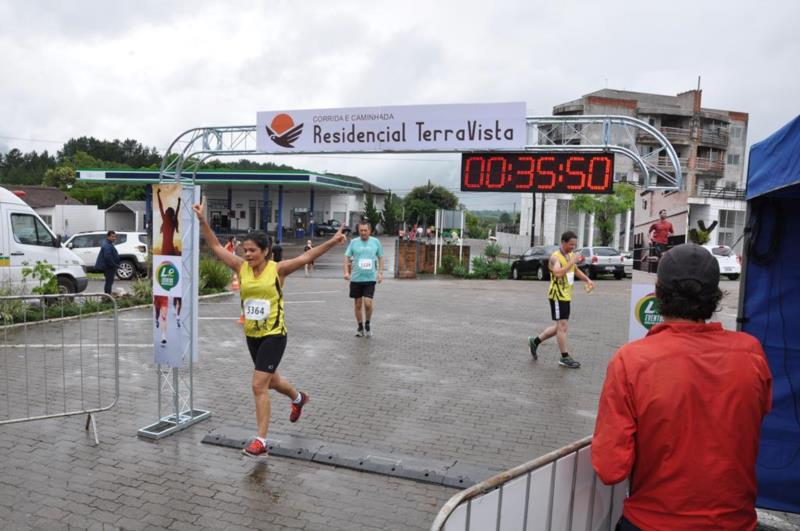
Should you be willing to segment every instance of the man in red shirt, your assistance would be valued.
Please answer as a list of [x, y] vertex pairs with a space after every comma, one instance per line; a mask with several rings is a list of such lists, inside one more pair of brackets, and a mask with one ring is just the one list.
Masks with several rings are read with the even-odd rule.
[[651, 241], [651, 245], [655, 248], [658, 255], [659, 256], [668, 249], [668, 238], [670, 234], [674, 234], [673, 225], [667, 219], [667, 211], [663, 209], [659, 211], [659, 220], [651, 225], [648, 232]]
[[728, 529], [733, 530], [756, 530], [757, 520], [754, 506], [757, 492], [755, 468], [762, 419], [771, 408], [772, 378], [761, 344], [748, 334], [723, 330], [719, 323], [707, 323], [721, 300], [718, 262], [705, 248], [687, 243], [667, 251], [660, 261], [657, 274], [656, 297], [664, 322], [653, 327], [645, 338], [621, 347], [610, 360], [600, 400], [592, 446], [592, 464], [604, 484], [618, 483], [630, 476], [630, 496], [624, 501], [622, 530]]

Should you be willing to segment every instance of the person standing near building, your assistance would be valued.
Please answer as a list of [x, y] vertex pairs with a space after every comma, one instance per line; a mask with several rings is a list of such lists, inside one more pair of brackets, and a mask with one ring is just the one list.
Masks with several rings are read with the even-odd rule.
[[550, 283], [548, 294], [552, 320], [556, 322], [537, 336], [529, 337], [528, 342], [529, 348], [534, 360], [538, 359], [537, 350], [540, 344], [550, 338], [556, 336], [561, 355], [558, 363], [562, 366], [575, 369], [580, 368], [581, 364], [570, 357], [567, 344], [568, 320], [570, 316], [572, 295], [575, 276], [586, 282], [589, 290], [594, 289], [594, 283], [575, 265], [583, 262], [584, 256], [573, 252], [577, 244], [577, 235], [570, 230], [562, 234], [559, 249], [550, 256], [548, 266], [550, 273]]
[[653, 327], [645, 338], [623, 345], [610, 360], [601, 396], [592, 445], [592, 464], [604, 484], [617, 484], [630, 476], [630, 495], [624, 502], [622, 529], [709, 529], [756, 530], [757, 518], [754, 506], [757, 492], [755, 468], [762, 420], [771, 409], [772, 377], [764, 351], [758, 341], [748, 334], [724, 330], [720, 323], [707, 323], [724, 296], [719, 287], [720, 272], [717, 260], [701, 246], [684, 243], [664, 253], [658, 267], [655, 294], [663, 322]]
[[101, 247], [95, 265], [95, 269], [103, 271], [105, 279], [104, 289], [104, 293], [111, 295], [113, 284], [117, 270], [120, 264], [120, 260], [119, 255], [114, 245], [117, 238], [115, 231], [109, 229], [106, 239], [101, 243]]
[[667, 219], [667, 211], [663, 209], [659, 211], [659, 220], [651, 225], [648, 231], [652, 247], [655, 249], [656, 255], [660, 257], [662, 253], [666, 251], [669, 247], [669, 235], [674, 234], [673, 225]]
[[[310, 276], [311, 272], [313, 272], [314, 266], [314, 262], [313, 260], [305, 265], [305, 275], [306, 277]], [[313, 248], [312, 240], [309, 239], [304, 247], [304, 252], [307, 252]]]
[[361, 221], [358, 226], [359, 238], [352, 239], [345, 252], [344, 267], [344, 279], [350, 281], [350, 298], [354, 299], [354, 309], [357, 327], [356, 337], [372, 337], [371, 320], [373, 312], [373, 301], [376, 283], [381, 283], [383, 279], [384, 255], [381, 243], [377, 238], [371, 236], [371, 227], [368, 221]]
[[244, 330], [247, 344], [254, 366], [251, 386], [254, 396], [257, 426], [256, 436], [243, 451], [247, 455], [255, 457], [267, 454], [266, 440], [271, 414], [270, 390], [274, 389], [292, 400], [290, 421], [295, 422], [300, 418], [303, 406], [310, 400], [308, 393], [299, 392], [277, 371], [287, 344], [287, 331], [284, 312], [283, 289], [286, 278], [292, 273], [346, 240], [341, 228], [331, 239], [296, 258], [286, 260], [279, 263], [271, 260], [272, 242], [266, 234], [260, 231], [248, 233], [242, 242], [244, 259], [226, 251], [217, 238], [203, 214], [203, 205], [192, 205], [200, 224], [202, 233], [214, 255], [227, 266], [239, 275], [241, 305], [245, 315]]

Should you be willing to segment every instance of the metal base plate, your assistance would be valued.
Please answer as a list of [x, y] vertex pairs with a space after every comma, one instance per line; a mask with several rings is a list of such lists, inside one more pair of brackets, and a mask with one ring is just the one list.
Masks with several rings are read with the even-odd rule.
[[[267, 441], [269, 455], [298, 459], [423, 482], [463, 489], [480, 482], [502, 471], [502, 469], [473, 465], [456, 461], [440, 461], [429, 459], [421, 459], [401, 455], [376, 452], [372, 450], [339, 443], [331, 443], [298, 435], [271, 433]], [[203, 443], [239, 449], [244, 448], [252, 438], [246, 430], [226, 429], [226, 433], [210, 433], [203, 438]]]
[[138, 436], [153, 439], [160, 439], [187, 428], [205, 419], [210, 418], [212, 412], [208, 411], [194, 409], [196, 410], [186, 410], [182, 412], [176, 422], [175, 415], [163, 417], [158, 422], [140, 429], [137, 433]]

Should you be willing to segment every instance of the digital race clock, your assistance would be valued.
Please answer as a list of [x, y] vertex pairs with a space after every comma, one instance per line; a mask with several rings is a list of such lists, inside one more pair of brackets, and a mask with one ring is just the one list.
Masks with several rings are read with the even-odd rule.
[[491, 153], [463, 153], [461, 168], [461, 191], [497, 192], [541, 192], [564, 193], [591, 193], [595, 194], [612, 193], [613, 189], [614, 163], [614, 154], [602, 153], [580, 153], [558, 152], [543, 153], [531, 152], [495, 152]]

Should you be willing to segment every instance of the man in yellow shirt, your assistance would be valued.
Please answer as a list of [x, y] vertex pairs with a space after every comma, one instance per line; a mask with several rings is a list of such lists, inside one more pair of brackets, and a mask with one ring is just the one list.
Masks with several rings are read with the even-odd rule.
[[537, 336], [528, 338], [529, 349], [534, 360], [538, 359], [537, 349], [542, 342], [556, 335], [561, 354], [559, 365], [575, 369], [580, 368], [581, 364], [570, 357], [567, 345], [568, 320], [570, 315], [571, 300], [575, 276], [586, 282], [589, 290], [593, 289], [594, 283], [575, 265], [583, 262], [584, 256], [573, 252], [577, 244], [577, 235], [570, 230], [562, 234], [559, 249], [550, 256], [548, 264], [550, 272], [550, 284], [548, 294], [552, 318], [556, 323], [550, 326]]

